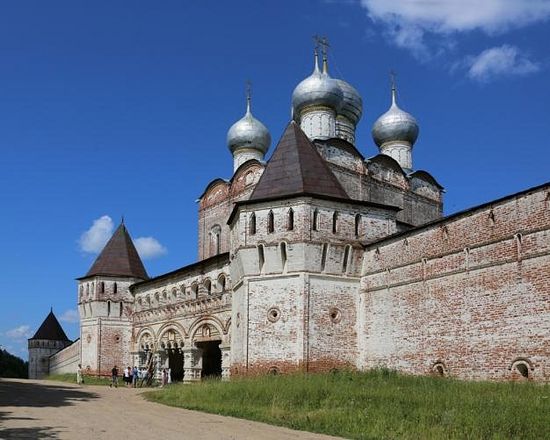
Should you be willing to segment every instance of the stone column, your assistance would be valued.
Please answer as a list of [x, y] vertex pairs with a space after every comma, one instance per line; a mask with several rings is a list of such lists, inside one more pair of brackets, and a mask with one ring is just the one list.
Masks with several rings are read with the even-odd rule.
[[188, 382], [201, 381], [202, 363], [202, 350], [196, 347], [192, 346], [190, 347], [185, 347], [181, 350], [183, 350], [184, 362], [184, 376], [183, 381]]
[[228, 381], [230, 378], [230, 367], [231, 363], [230, 350], [230, 344], [220, 344], [221, 357], [222, 379], [224, 381]]

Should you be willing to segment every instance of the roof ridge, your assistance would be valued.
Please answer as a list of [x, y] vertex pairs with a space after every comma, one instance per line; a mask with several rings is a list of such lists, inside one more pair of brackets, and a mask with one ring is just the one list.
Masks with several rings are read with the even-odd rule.
[[249, 200], [278, 197], [304, 193], [321, 195], [346, 199], [350, 198], [316, 147], [296, 123], [292, 120], [287, 126], [251, 195]]
[[127, 276], [142, 279], [149, 279], [147, 273], [131, 237], [124, 223], [121, 223], [115, 231], [94, 262], [91, 268], [83, 278], [99, 275], [114, 276]]

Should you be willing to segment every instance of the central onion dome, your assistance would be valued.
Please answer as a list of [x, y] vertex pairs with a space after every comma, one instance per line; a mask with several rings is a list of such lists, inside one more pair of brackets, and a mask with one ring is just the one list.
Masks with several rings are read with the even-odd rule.
[[323, 61], [323, 71], [320, 71], [318, 63], [318, 55], [315, 51], [314, 72], [298, 84], [294, 90], [292, 96], [292, 101], [293, 113], [297, 118], [303, 109], [313, 106], [322, 106], [331, 108], [338, 112], [342, 107], [344, 98], [344, 94], [337, 81], [331, 78], [327, 71], [327, 63], [325, 58]]
[[374, 124], [372, 130], [372, 135], [374, 140], [378, 147], [390, 142], [406, 142], [412, 146], [415, 142], [419, 133], [419, 127], [415, 118], [410, 114], [402, 110], [397, 106], [396, 99], [396, 90], [394, 85], [392, 88], [392, 103], [390, 109], [380, 117]]
[[361, 120], [363, 104], [362, 99], [358, 91], [351, 85], [347, 82], [343, 80], [339, 79], [335, 79], [343, 93], [343, 104], [341, 108], [339, 113], [344, 116], [348, 119], [355, 125]]
[[247, 105], [246, 112], [243, 118], [233, 124], [230, 128], [227, 134], [227, 144], [232, 154], [241, 149], [254, 149], [260, 151], [264, 155], [268, 151], [271, 141], [271, 137], [269, 132], [265, 125], [254, 117], [251, 112], [250, 97], [247, 97]]

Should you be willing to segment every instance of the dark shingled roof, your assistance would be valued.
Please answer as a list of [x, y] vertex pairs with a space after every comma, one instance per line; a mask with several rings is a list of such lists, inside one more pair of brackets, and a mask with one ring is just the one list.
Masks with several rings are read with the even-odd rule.
[[50, 312], [39, 328], [31, 339], [32, 340], [38, 339], [43, 340], [66, 341], [70, 341], [67, 337], [65, 333], [57, 319], [51, 310]]
[[298, 125], [293, 120], [287, 127], [280, 140], [249, 200], [268, 199], [292, 195], [303, 194], [326, 196], [345, 199], [350, 199], [347, 194], [315, 147]]
[[83, 278], [99, 275], [114, 276], [125, 276], [139, 278], [145, 280], [149, 278], [142, 262], [127, 230], [123, 222], [121, 223], [96, 260], [88, 272]]

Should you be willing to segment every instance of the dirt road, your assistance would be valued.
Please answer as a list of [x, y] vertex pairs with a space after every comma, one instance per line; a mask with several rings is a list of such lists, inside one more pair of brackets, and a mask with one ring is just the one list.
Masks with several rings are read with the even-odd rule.
[[121, 388], [115, 389], [98, 386], [79, 386], [48, 381], [0, 379], [0, 439], [28, 439], [129, 440], [133, 439], [192, 440], [253, 440], [278, 440], [293, 439], [302, 440], [329, 439], [334, 437], [324, 436], [286, 429], [255, 422], [169, 407], [145, 401], [140, 395], [141, 390]]

